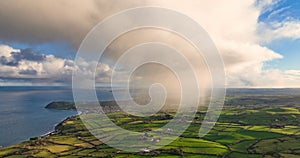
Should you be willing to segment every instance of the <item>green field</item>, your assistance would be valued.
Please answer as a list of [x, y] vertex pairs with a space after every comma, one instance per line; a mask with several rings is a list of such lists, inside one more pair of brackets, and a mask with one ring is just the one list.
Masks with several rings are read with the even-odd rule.
[[[81, 121], [78, 116], [69, 118], [57, 125], [55, 132], [43, 137], [33, 138], [25, 142], [12, 146], [0, 149], [0, 157], [99, 157], [121, 157], [125, 158], [134, 157], [183, 157], [200, 158], [223, 157], [238, 158], [245, 157], [249, 158], [264, 157], [288, 157], [286, 158], [300, 157], [300, 115], [298, 103], [292, 100], [293, 104], [283, 105], [282, 100], [287, 101], [285, 97], [272, 96], [277, 98], [276, 102], [272, 99], [270, 104], [266, 101], [272, 97], [266, 97], [264, 101], [260, 98], [257, 102], [253, 97], [246, 99], [242, 97], [227, 98], [227, 103], [216, 125], [205, 137], [201, 138], [197, 137], [202, 120], [205, 114], [204, 110], [197, 112], [195, 119], [187, 130], [178, 138], [170, 144], [159, 149], [147, 152], [129, 153], [112, 148], [104, 144], [90, 134]], [[133, 131], [145, 132], [155, 130], [161, 127], [170, 121], [175, 114], [171, 112], [162, 112], [146, 118], [142, 118], [130, 115], [120, 112], [113, 112], [108, 114], [111, 120], [123, 128]], [[243, 106], [242, 99], [246, 100], [246, 105]]]

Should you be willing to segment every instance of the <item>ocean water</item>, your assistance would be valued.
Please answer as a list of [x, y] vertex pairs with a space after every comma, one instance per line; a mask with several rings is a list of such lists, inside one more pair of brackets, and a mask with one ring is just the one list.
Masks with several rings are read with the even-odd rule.
[[[71, 88], [63, 87], [0, 87], [0, 146], [9, 146], [21, 142], [30, 138], [45, 134], [53, 130], [56, 124], [60, 122], [64, 119], [69, 116], [75, 115], [78, 113], [75, 111], [61, 110], [52, 110], [43, 108], [48, 104], [53, 101], [73, 101], [72, 91]], [[112, 93], [108, 90], [104, 88], [97, 90], [98, 97], [102, 100], [113, 100]]]

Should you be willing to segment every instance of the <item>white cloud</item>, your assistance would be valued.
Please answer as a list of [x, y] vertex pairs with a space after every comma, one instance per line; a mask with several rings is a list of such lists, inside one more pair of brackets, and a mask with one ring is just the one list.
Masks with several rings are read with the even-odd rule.
[[300, 21], [295, 21], [287, 20], [289, 21], [278, 22], [274, 22], [270, 24], [262, 23], [260, 25], [261, 40], [265, 42], [272, 42], [273, 40], [285, 38], [294, 39], [299, 39], [300, 37]]
[[267, 70], [263, 71], [260, 77], [260, 78], [257, 79], [257, 82], [263, 83], [262, 86], [258, 86], [261, 87], [268, 87], [273, 88], [271, 87], [288, 88], [298, 88], [300, 87], [299, 83], [300, 79], [300, 74], [299, 76], [300, 71], [298, 70], [283, 70], [274, 69], [270, 70]]
[[257, 0], [256, 4], [259, 9], [260, 9], [262, 13], [264, 13], [268, 11], [272, 11], [275, 6], [278, 5], [279, 2], [280, 4], [281, 0]]
[[[12, 47], [5, 45], [0, 45], [0, 57], [4, 56], [2, 57], [10, 58], [11, 57], [11, 52], [19, 52], [21, 51], [17, 49], [13, 49]], [[12, 59], [8, 59], [10, 60]]]
[[[237, 0], [232, 0], [229, 2], [224, 0], [217, 3], [214, 3], [210, 1], [195, 1], [188, 3], [170, 2], [166, 2], [164, 6], [170, 6], [170, 8], [174, 8], [196, 19], [207, 31], [211, 36], [224, 59], [227, 76], [227, 83], [228, 87], [285, 87], [300, 86], [300, 78], [295, 76], [295, 74], [287, 74], [286, 71], [276, 70], [263, 70], [264, 63], [277, 59], [285, 58], [283, 56], [266, 47], [261, 45], [261, 39], [265, 38], [265, 34], [258, 32], [262, 25], [258, 23], [259, 15], [265, 11], [270, 10], [279, 3], [279, 0], [273, 1], [261, 1], [257, 5], [255, 0], [247, 0], [243, 1]], [[276, 31], [278, 38], [285, 37], [295, 37], [298, 31], [300, 30], [296, 24], [284, 24], [284, 27]], [[270, 41], [275, 39], [274, 35], [270, 36]], [[265, 28], [264, 31], [268, 31]]]
[[[0, 45], [0, 56], [1, 60], [0, 65], [0, 78], [5, 79], [14, 79], [12, 80], [19, 79], [29, 81], [34, 83], [35, 82], [56, 83], [54, 82], [65, 83], [70, 83], [73, 70], [79, 69], [74, 65], [74, 61], [66, 59], [58, 58], [52, 55], [48, 55], [36, 54], [33, 51], [26, 55], [31, 55], [31, 58], [24, 56], [20, 59], [16, 60], [16, 58], [14, 55], [24, 54], [24, 50], [15, 49], [9, 46], [5, 45]], [[108, 65], [100, 63], [97, 70], [97, 74], [100, 76], [97, 76], [97, 81], [101, 81], [109, 75], [110, 75], [110, 68]], [[81, 72], [87, 72], [92, 73], [92, 70], [89, 69], [90, 64], [85, 64], [87, 65], [82, 68]], [[32, 55], [36, 55], [38, 56], [42, 55], [44, 57], [43, 60], [32, 60], [34, 56]], [[83, 61], [79, 63], [87, 63]], [[9, 64], [13, 62], [15, 64]]]

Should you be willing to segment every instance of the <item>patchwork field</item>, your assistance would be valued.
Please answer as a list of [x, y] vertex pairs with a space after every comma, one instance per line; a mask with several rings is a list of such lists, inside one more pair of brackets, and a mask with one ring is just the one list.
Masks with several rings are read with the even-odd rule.
[[[90, 134], [81, 121], [78, 116], [69, 118], [57, 125], [55, 132], [43, 137], [32, 138], [25, 142], [12, 146], [0, 149], [0, 157], [100, 157], [120, 157], [124, 158], [135, 157], [187, 157], [204, 158], [221, 157], [238, 158], [245, 157], [249, 158], [270, 157], [288, 157], [286, 158], [300, 157], [300, 113], [297, 101], [293, 100], [287, 100], [287, 96], [280, 96], [266, 97], [264, 101], [260, 99], [256, 100], [254, 96], [246, 98], [237, 96], [227, 99], [226, 105], [216, 125], [205, 137], [201, 138], [197, 137], [202, 120], [206, 111], [199, 111], [189, 128], [178, 138], [170, 144], [160, 149], [156, 150], [143, 151], [136, 153], [129, 153], [112, 148], [104, 144]], [[171, 112], [164, 112], [145, 118], [141, 118], [118, 112], [113, 112], [108, 114], [111, 120], [123, 128], [133, 131], [148, 132], [159, 128], [169, 122], [175, 114]], [[269, 105], [267, 101], [275, 97], [277, 101], [272, 100]], [[285, 100], [287, 104], [283, 104], [282, 100]], [[243, 100], [247, 100], [244, 106]]]

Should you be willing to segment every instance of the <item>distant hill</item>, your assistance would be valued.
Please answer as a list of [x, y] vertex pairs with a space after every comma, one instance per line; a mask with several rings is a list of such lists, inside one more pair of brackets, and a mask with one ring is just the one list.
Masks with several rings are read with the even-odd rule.
[[49, 109], [64, 110], [76, 110], [75, 104], [74, 102], [58, 101], [56, 102], [52, 102], [48, 104], [45, 108]]
[[[77, 110], [74, 102], [60, 101], [54, 101], [45, 106], [46, 109], [65, 110]], [[114, 101], [105, 101], [103, 102], [99, 102], [102, 109], [105, 113], [108, 112], [108, 113], [113, 112], [119, 111], [120, 109], [116, 102]], [[84, 111], [89, 111], [91, 108], [91, 110], [95, 109], [95, 104], [91, 103], [84, 103], [82, 104], [86, 104], [86, 110], [85, 108]]]

